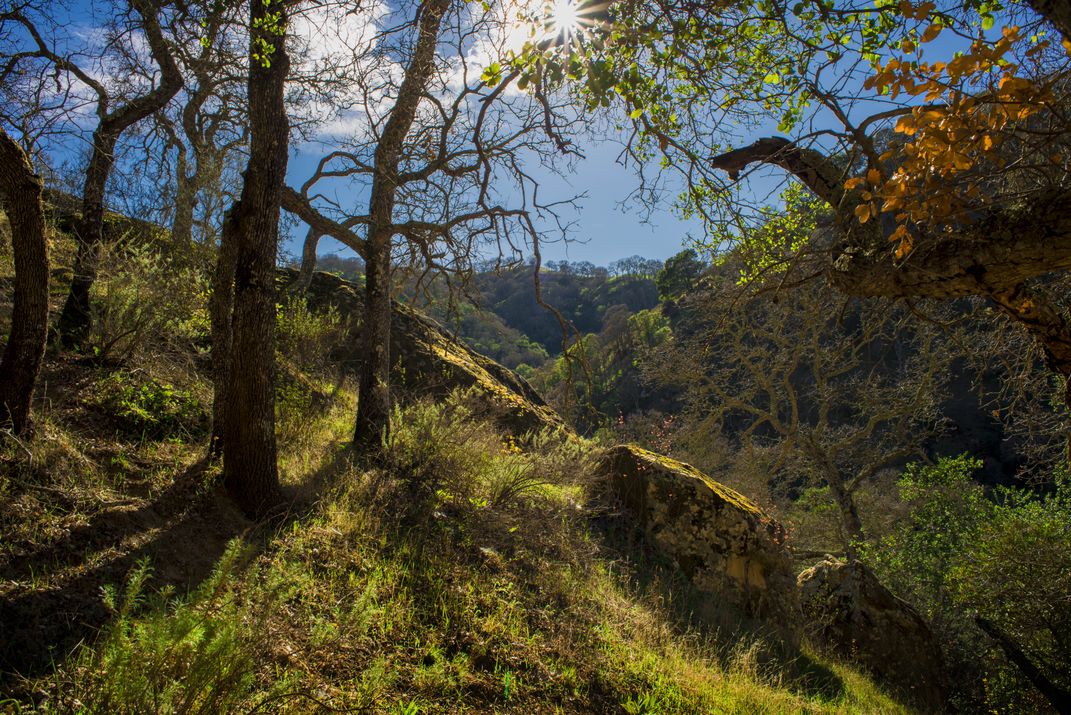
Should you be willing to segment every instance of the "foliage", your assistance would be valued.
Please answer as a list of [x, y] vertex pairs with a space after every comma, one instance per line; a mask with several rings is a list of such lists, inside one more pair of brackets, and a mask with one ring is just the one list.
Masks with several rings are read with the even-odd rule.
[[190, 346], [205, 346], [210, 329], [207, 309], [208, 281], [204, 272], [184, 262], [174, 263], [155, 246], [126, 243], [108, 250], [102, 261], [99, 278], [93, 285], [93, 304], [94, 317], [85, 348], [101, 361], [123, 362], [164, 350], [188, 350]]
[[1052, 493], [1039, 495], [1012, 489], [998, 491], [992, 517], [981, 522], [947, 576], [956, 604], [969, 608], [993, 624], [1014, 641], [1049, 678], [1065, 689], [1071, 689], [1071, 608], [1071, 487], [1066, 471], [1058, 475]]
[[606, 312], [602, 329], [599, 333], [586, 335], [571, 345], [562, 356], [536, 377], [536, 381], [560, 411], [582, 431], [591, 432], [604, 425], [610, 419], [642, 409], [663, 406], [671, 399], [669, 395], [650, 388], [642, 379], [640, 365], [650, 352], [670, 339], [672, 335], [667, 319], [659, 309], [645, 310], [632, 314], [623, 306], [615, 306]]
[[349, 337], [348, 327], [344, 323], [338, 309], [332, 305], [321, 311], [315, 311], [309, 308], [306, 299], [302, 296], [288, 295], [281, 304], [276, 306], [276, 326], [277, 348], [282, 355], [295, 363], [307, 372], [318, 375], [326, 374], [333, 363], [331, 359], [333, 351], [346, 342]]
[[666, 261], [664, 266], [655, 277], [655, 281], [660, 297], [664, 300], [675, 299], [694, 287], [704, 268], [703, 263], [694, 249], [686, 249], [673, 256]]
[[779, 194], [780, 206], [768, 208], [765, 212], [764, 221], [757, 230], [738, 232], [735, 236], [721, 235], [726, 244], [737, 244], [737, 251], [720, 253], [717, 260], [720, 265], [729, 262], [740, 265], [738, 282], [742, 284], [770, 279], [774, 276], [784, 274], [791, 263], [815, 237], [821, 217], [826, 209], [818, 198], [799, 183], [793, 182]]
[[192, 390], [180, 389], [140, 372], [116, 371], [98, 382], [95, 389], [94, 402], [108, 412], [125, 434], [143, 439], [162, 439], [175, 436], [195, 437], [203, 434], [207, 426], [207, 415], [204, 405]]
[[[266, 704], [279, 692], [288, 689], [288, 675], [281, 671], [267, 692], [256, 690], [254, 653], [249, 650], [249, 631], [272, 604], [241, 602], [236, 588], [241, 566], [248, 560], [249, 550], [236, 540], [220, 560], [211, 576], [186, 599], [171, 603], [167, 591], [150, 597], [145, 593], [151, 572], [144, 561], [129, 575], [123, 591], [108, 587], [104, 600], [116, 617], [97, 648], [81, 648], [68, 674], [77, 684], [77, 694], [61, 692], [59, 699], [47, 701], [45, 712], [60, 712], [72, 709], [87, 713], [126, 713], [139, 712], [207, 714], [233, 711]], [[242, 623], [253, 617], [254, 624]]]
[[964, 456], [943, 459], [933, 466], [911, 465], [899, 482], [900, 497], [911, 506], [907, 516], [884, 538], [863, 548], [863, 557], [893, 591], [910, 602], [930, 621], [944, 648], [953, 682], [955, 702], [964, 710], [1032, 711], [1044, 707], [1039, 696], [972, 621], [975, 613], [988, 619], [1019, 645], [1040, 668], [1059, 683], [1068, 669], [1066, 635], [1071, 612], [1067, 599], [1068, 550], [1071, 544], [1068, 482], [1060, 477], [1049, 495], [1013, 488], [999, 488], [989, 497], [970, 475], [982, 465], [976, 460]]

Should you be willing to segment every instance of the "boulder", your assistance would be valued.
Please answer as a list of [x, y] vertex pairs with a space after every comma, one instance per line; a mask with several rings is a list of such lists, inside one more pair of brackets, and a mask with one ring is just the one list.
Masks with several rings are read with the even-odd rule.
[[[523, 378], [491, 359], [471, 350], [435, 321], [417, 310], [398, 302], [393, 303], [391, 346], [394, 385], [398, 394], [418, 397], [426, 395], [441, 397], [454, 390], [474, 388], [478, 399], [492, 416], [505, 428], [518, 436], [546, 429], [569, 431], [560, 417]], [[349, 344], [340, 347], [336, 357], [347, 369], [355, 372], [360, 367], [362, 351], [359, 344], [359, 327], [364, 308], [363, 288], [358, 284], [331, 274], [315, 272], [305, 292], [310, 308], [321, 310], [333, 305], [351, 325]], [[282, 269], [278, 273], [278, 289], [285, 292], [297, 279], [298, 271]]]
[[805, 622], [805, 632], [816, 645], [863, 667], [906, 702], [924, 712], [944, 712], [946, 708], [947, 688], [943, 661], [939, 645], [925, 620], [908, 604], [894, 595], [879, 582], [874, 574], [861, 563], [850, 564], [829, 557], [799, 575], [798, 585]]
[[794, 573], [789, 555], [784, 545], [785, 529], [741, 494], [716, 482], [692, 466], [632, 445], [620, 445], [606, 451], [601, 468], [615, 496], [633, 516], [654, 549], [670, 560], [697, 589], [716, 598], [718, 606], [728, 605], [748, 618], [762, 621], [789, 637], [794, 633], [799, 622]]

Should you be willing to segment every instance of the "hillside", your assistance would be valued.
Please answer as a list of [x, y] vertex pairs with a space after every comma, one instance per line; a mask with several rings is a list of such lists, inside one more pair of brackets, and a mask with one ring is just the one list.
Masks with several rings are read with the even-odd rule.
[[[784, 646], [729, 608], [695, 607], [709, 598], [606, 505], [598, 445], [562, 434], [547, 412], [548, 429], [492, 420], [499, 394], [535, 399], [523, 382], [478, 356], [425, 349], [450, 364], [480, 364], [433, 396], [414, 394], [400, 411], [386, 462], [363, 466], [346, 452], [355, 399], [345, 360], [316, 350], [345, 329], [339, 315], [355, 286], [322, 275], [310, 293], [335, 307], [308, 310], [289, 300], [280, 318], [278, 433], [283, 481], [294, 506], [269, 522], [252, 523], [232, 507], [220, 489], [218, 465], [203, 460], [210, 395], [196, 303], [168, 304], [173, 312], [102, 361], [53, 350], [48, 356], [32, 442], [5, 441], [0, 468], [2, 683], [4, 712], [315, 712], [332, 709], [390, 713], [511, 712], [893, 712], [901, 710], [865, 678], [838, 664]], [[153, 289], [127, 268], [105, 274], [100, 297]], [[411, 335], [447, 337], [412, 312]]]
[[18, 0], [0, 15], [0, 714], [493, 713], [646, 715], [728, 713], [869, 713], [1071, 715], [1071, 112], [1071, 2], [656, 2], [418, 0], [404, 3]]

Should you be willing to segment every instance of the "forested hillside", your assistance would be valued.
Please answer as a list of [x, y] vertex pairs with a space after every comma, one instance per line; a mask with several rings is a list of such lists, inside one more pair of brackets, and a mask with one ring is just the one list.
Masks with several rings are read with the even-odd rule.
[[1071, 6], [1064, 0], [962, 2], [525, 0], [377, 2], [286, 0], [0, 0], [0, 713], [615, 713], [1071, 713], [1071, 120]]

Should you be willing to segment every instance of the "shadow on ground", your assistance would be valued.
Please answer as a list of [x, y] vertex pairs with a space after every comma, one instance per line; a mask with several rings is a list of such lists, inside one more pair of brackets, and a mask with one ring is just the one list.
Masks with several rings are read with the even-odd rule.
[[[0, 687], [15, 678], [42, 675], [68, 656], [79, 643], [91, 641], [112, 616], [102, 599], [102, 588], [108, 584], [121, 584], [130, 570], [144, 558], [152, 565], [154, 587], [173, 586], [180, 595], [194, 588], [209, 575], [230, 541], [254, 526], [218, 490], [203, 485], [204, 463], [198, 463], [179, 476], [171, 486], [151, 500], [134, 500], [97, 512], [86, 525], [71, 530], [64, 538], [0, 567], [3, 592], [0, 598]], [[50, 583], [42, 585], [39, 580], [42, 573], [50, 574]]]

